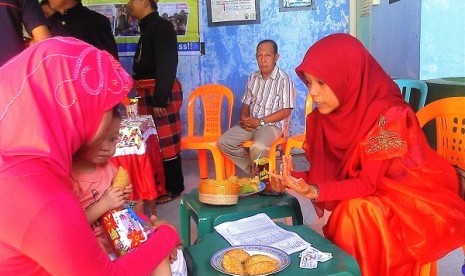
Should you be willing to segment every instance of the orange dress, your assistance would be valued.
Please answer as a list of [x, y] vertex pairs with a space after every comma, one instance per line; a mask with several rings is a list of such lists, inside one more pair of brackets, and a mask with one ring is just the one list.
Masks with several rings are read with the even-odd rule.
[[[356, 258], [364, 275], [417, 275], [422, 264], [437, 260], [465, 243], [465, 204], [458, 195], [458, 181], [453, 167], [440, 157], [429, 146], [420, 128], [412, 111], [408, 108], [393, 107], [385, 111], [351, 156], [347, 180], [328, 183], [318, 183], [320, 190], [320, 201], [338, 199], [324, 231], [325, 236]], [[366, 183], [377, 183], [368, 189]], [[353, 197], [364, 193], [367, 196]]]

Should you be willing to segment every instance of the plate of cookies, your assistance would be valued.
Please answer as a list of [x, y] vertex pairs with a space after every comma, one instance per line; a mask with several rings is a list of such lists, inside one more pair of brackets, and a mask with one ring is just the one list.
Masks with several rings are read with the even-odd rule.
[[281, 250], [273, 247], [258, 245], [242, 245], [223, 249], [215, 253], [211, 258], [210, 262], [213, 268], [214, 268], [218, 271], [228, 275], [238, 276], [245, 275], [262, 275], [260, 276], [270, 275], [284, 270], [290, 263], [290, 258], [288, 254]]

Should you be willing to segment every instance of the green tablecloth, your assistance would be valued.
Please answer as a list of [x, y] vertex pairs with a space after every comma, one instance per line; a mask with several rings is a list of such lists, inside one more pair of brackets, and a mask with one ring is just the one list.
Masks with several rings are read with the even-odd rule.
[[[303, 269], [299, 267], [300, 257], [299, 258], [300, 251], [290, 255], [291, 259], [291, 264], [285, 270], [273, 275], [288, 275], [292, 276], [305, 275], [336, 275], [340, 276], [347, 275], [361, 275], [359, 267], [356, 261], [341, 249], [305, 225], [293, 226], [289, 226], [282, 224], [277, 224], [282, 228], [296, 233], [313, 246], [323, 252], [329, 252], [333, 254], [333, 259], [323, 263], [319, 262], [317, 269]], [[205, 235], [200, 242], [184, 249], [184, 254], [188, 267], [194, 276], [217, 276], [226, 275], [215, 270], [210, 264], [210, 259], [213, 254], [220, 250], [231, 246], [221, 235], [215, 232]]]

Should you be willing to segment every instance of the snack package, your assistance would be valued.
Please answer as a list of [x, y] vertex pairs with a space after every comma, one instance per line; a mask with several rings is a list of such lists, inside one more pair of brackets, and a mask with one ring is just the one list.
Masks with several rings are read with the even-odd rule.
[[106, 213], [102, 218], [102, 223], [104, 227], [109, 234], [112, 242], [113, 247], [117, 256], [123, 255], [133, 250], [148, 239], [148, 234], [142, 225], [142, 221], [138, 217], [131, 208], [124, 208], [121, 210], [113, 210]]

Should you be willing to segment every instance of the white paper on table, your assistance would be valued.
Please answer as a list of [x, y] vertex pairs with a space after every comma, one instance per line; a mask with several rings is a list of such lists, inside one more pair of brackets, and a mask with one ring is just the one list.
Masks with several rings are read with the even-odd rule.
[[288, 254], [291, 254], [305, 249], [311, 245], [295, 233], [285, 230], [278, 226], [264, 213], [262, 213], [246, 218], [230, 222], [225, 222], [214, 227], [216, 231], [226, 239], [232, 246], [245, 245], [259, 245], [275, 247], [284, 251]]

